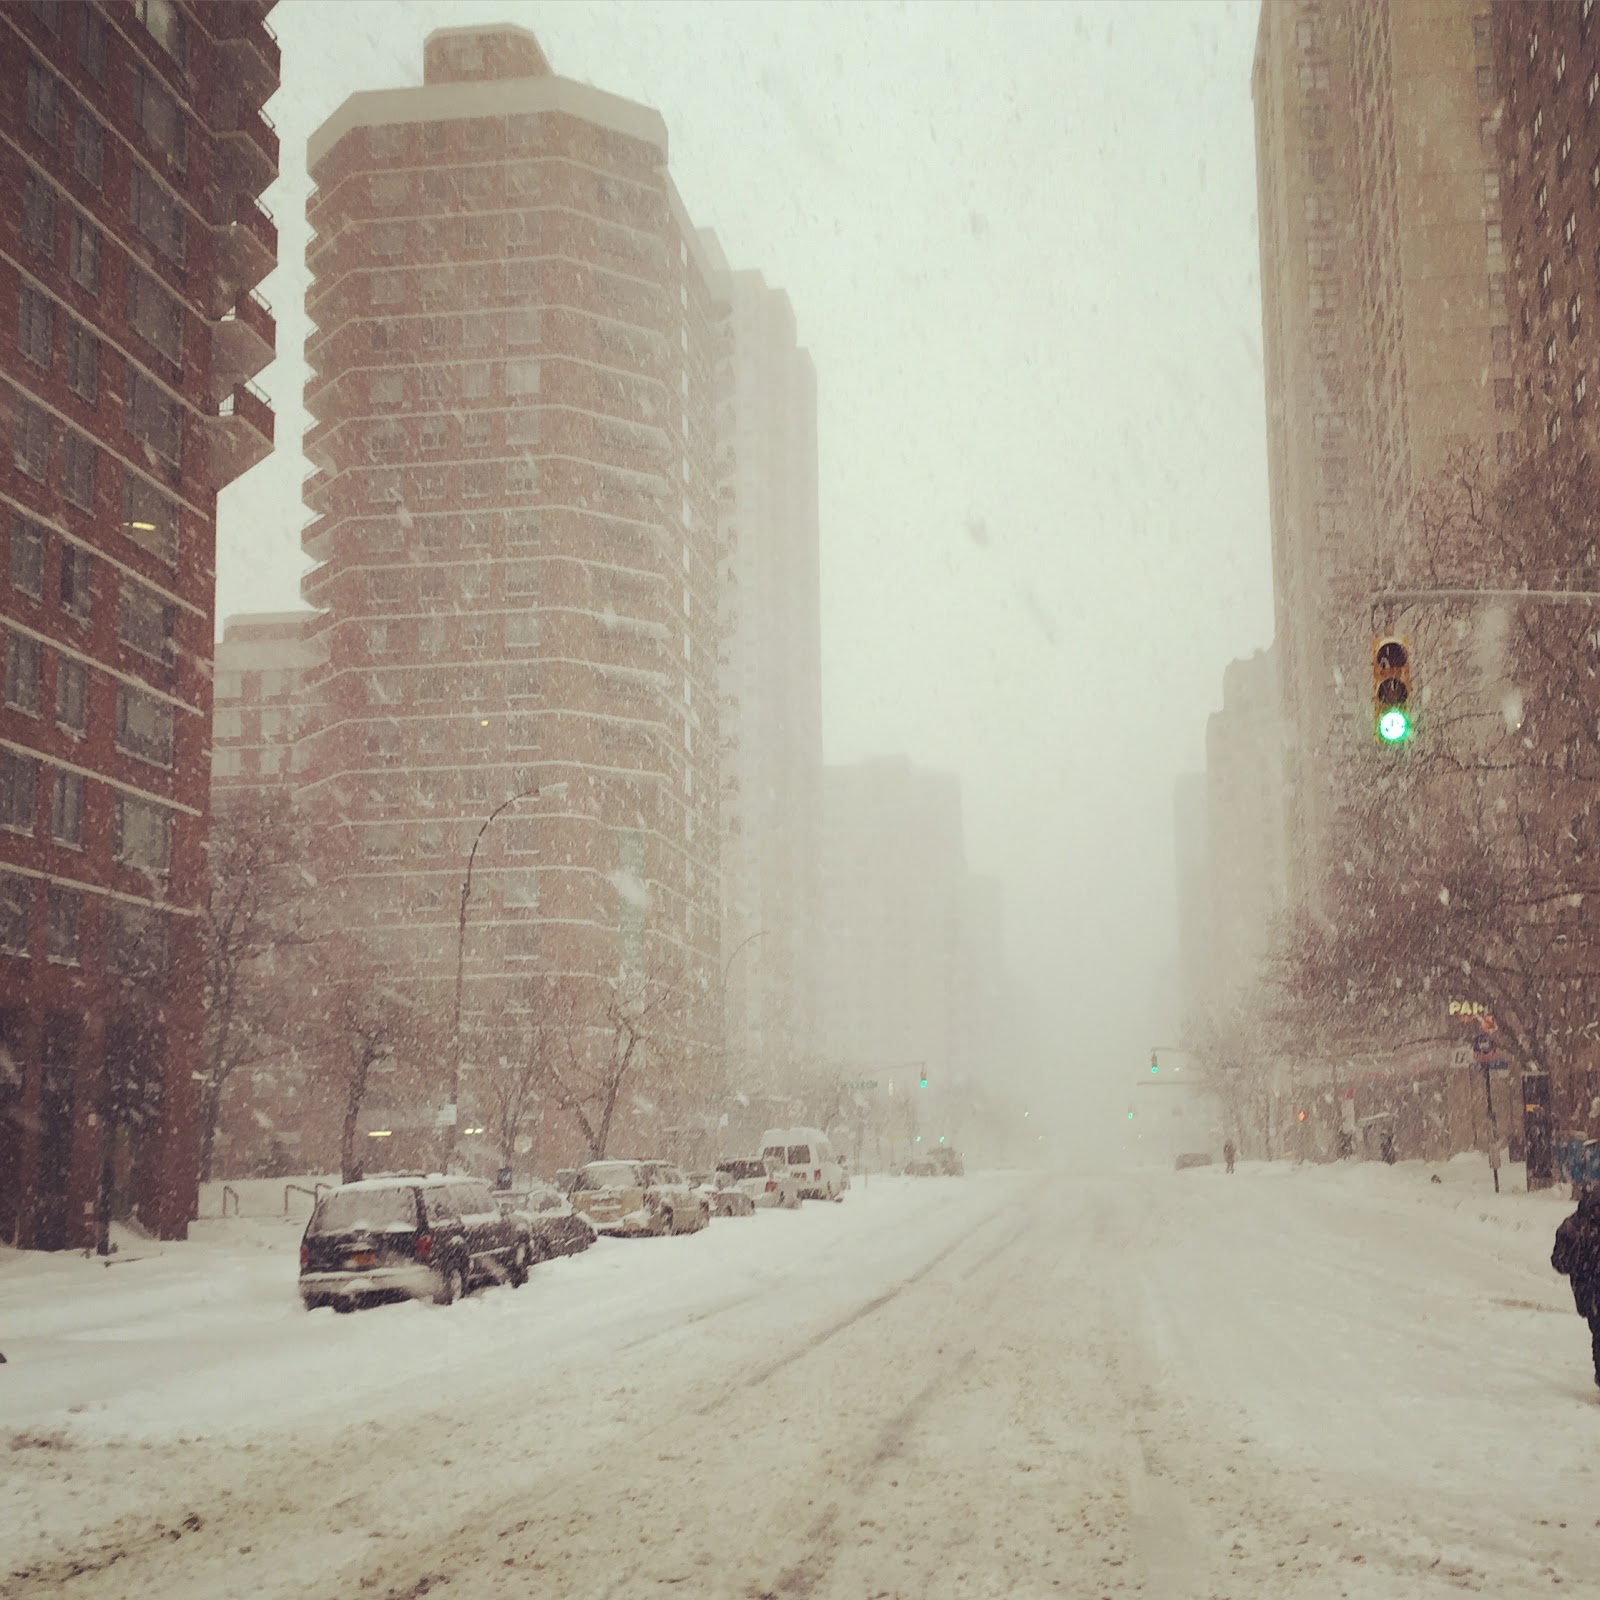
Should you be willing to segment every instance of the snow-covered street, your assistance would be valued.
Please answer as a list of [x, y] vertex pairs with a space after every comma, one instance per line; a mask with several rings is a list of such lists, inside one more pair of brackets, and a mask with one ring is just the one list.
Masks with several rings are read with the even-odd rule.
[[858, 1185], [842, 1204], [719, 1222], [699, 1236], [600, 1244], [586, 1255], [541, 1266], [525, 1290], [490, 1289], [455, 1307], [390, 1306], [347, 1317], [297, 1307], [294, 1222], [201, 1223], [194, 1243], [109, 1269], [78, 1257], [5, 1257], [0, 1282], [0, 1595], [208, 1600], [236, 1596], [1070, 1596], [1267, 1597], [1600, 1594], [1600, 1410], [1587, 1368], [1587, 1335], [1548, 1260], [1557, 1197], [1489, 1194], [1487, 1173], [1458, 1162], [1436, 1186], [1421, 1168], [1265, 1169], [1084, 1177], [1017, 1173]]

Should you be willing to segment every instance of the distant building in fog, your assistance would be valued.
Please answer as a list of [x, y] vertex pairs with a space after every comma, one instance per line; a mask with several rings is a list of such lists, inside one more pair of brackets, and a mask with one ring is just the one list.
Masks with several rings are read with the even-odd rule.
[[[1411, 503], [1461, 446], [1479, 451], [1492, 463], [1513, 458], [1517, 448], [1500, 172], [1495, 133], [1497, 105], [1490, 5], [1325, 0], [1317, 5], [1263, 4], [1253, 73], [1277, 655], [1287, 752], [1285, 793], [1290, 900], [1315, 899], [1331, 865], [1325, 853], [1339, 802], [1339, 771], [1367, 749], [1368, 592], [1405, 576], [1412, 553]], [[1589, 73], [1574, 56], [1569, 102]], [[1548, 136], [1552, 146], [1563, 136], [1552, 100]], [[1531, 19], [1537, 7], [1507, 5], [1499, 13]]]
[[426, 41], [423, 85], [351, 96], [310, 139], [310, 334], [308, 527], [306, 723], [294, 755], [297, 793], [310, 823], [337, 836], [341, 861], [327, 905], [380, 968], [416, 976], [446, 1017], [455, 968], [459, 893], [471, 845], [489, 812], [511, 799], [477, 853], [465, 946], [469, 1100], [473, 1055], [525, 1044], [531, 1018], [599, 1019], [615, 988], [654, 978], [682, 997], [677, 1048], [699, 1063], [716, 1060], [720, 1041], [719, 535], [714, 387], [722, 316], [713, 269], [670, 181], [666, 129], [656, 111], [554, 75], [531, 33], [497, 27], [444, 30]]
[[967, 890], [959, 780], [954, 775], [921, 770], [901, 756], [823, 768], [822, 923], [824, 932], [818, 1017], [823, 1054], [846, 1074], [911, 1062], [924, 1063], [932, 1080], [943, 1083], [962, 1057], [962, 918]]
[[1213, 902], [1207, 809], [1207, 782], [1205, 773], [1186, 773], [1175, 781], [1173, 806], [1180, 991], [1184, 1020], [1199, 1016], [1212, 999], [1215, 979]]
[[1278, 682], [1272, 650], [1230, 663], [1224, 674], [1223, 708], [1207, 720], [1205, 797], [1207, 874], [1211, 918], [1209, 976], [1220, 1000], [1248, 985], [1258, 975], [1275, 917], [1284, 906], [1286, 854], [1282, 808], [1283, 734], [1278, 709]]
[[232, 795], [291, 787], [296, 778], [296, 742], [307, 714], [306, 680], [318, 657], [307, 635], [315, 614], [302, 612], [229, 616], [215, 654], [212, 769], [214, 798], [219, 805]]
[[[730, 307], [717, 415], [727, 575], [723, 588], [723, 949], [729, 1058], [743, 1077], [777, 1082], [816, 1050], [822, 768], [816, 378], [810, 357], [799, 344], [789, 297], [754, 271], [737, 271], [726, 278]], [[721, 256], [713, 237], [707, 235], [707, 250]]]
[[217, 493], [273, 448], [274, 412], [249, 380], [274, 357], [275, 319], [253, 289], [276, 265], [277, 231], [258, 199], [278, 175], [278, 139], [260, 109], [279, 86], [279, 48], [266, 20], [272, 0], [205, 5], [149, 0], [138, 5], [9, 4], [0, 9], [0, 63], [7, 88], [0, 124], [0, 186], [7, 199], [0, 270], [0, 406], [10, 437], [0, 486], [9, 551], [4, 588], [5, 688], [0, 714], [0, 1241], [39, 1248], [81, 1247], [94, 1239], [98, 1214], [133, 1215], [162, 1238], [183, 1238], [196, 1201], [196, 1077], [201, 1067], [204, 979], [199, 920], [205, 901]]

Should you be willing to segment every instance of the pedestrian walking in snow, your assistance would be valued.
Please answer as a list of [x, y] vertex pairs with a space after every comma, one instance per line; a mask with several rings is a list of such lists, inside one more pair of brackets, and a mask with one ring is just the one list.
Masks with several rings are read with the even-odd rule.
[[1551, 1260], [1552, 1268], [1569, 1279], [1578, 1313], [1588, 1321], [1591, 1333], [1596, 1385], [1600, 1385], [1600, 1189], [1587, 1189], [1581, 1196], [1576, 1211], [1558, 1226]]
[[1236, 1150], [1232, 1140], [1225, 1141], [1223, 1152], [1227, 1173], [1232, 1174], [1235, 1168]]

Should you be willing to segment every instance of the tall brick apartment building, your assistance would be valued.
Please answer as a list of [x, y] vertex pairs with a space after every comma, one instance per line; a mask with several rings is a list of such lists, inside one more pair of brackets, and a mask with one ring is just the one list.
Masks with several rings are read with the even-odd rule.
[[0, 1238], [49, 1249], [92, 1239], [98, 1212], [130, 1210], [163, 1237], [182, 1237], [194, 1202], [193, 1099], [202, 1025], [197, 914], [203, 902], [209, 772], [216, 492], [271, 449], [274, 415], [248, 382], [273, 356], [274, 319], [252, 290], [275, 262], [276, 231], [257, 199], [277, 174], [277, 138], [259, 109], [278, 86], [279, 50], [265, 19], [272, 0], [201, 6], [161, 0], [115, 5], [34, 2], [0, 9], [0, 400], [5, 665], [0, 724]]
[[354, 95], [311, 138], [309, 353], [310, 558], [306, 730], [295, 753], [297, 794], [340, 860], [330, 912], [375, 967], [413, 985], [434, 1012], [448, 1019], [457, 956], [459, 895], [470, 849], [490, 812], [509, 800], [478, 848], [464, 944], [468, 1103], [475, 1058], [524, 1047], [531, 1018], [602, 1014], [606, 996], [645, 978], [673, 986], [686, 1005], [674, 1051], [703, 1062], [717, 1056], [719, 942], [717, 473], [713, 396], [719, 304], [708, 265], [667, 173], [665, 127], [655, 111], [555, 76], [531, 34], [498, 28], [443, 31], [426, 41], [423, 86]]

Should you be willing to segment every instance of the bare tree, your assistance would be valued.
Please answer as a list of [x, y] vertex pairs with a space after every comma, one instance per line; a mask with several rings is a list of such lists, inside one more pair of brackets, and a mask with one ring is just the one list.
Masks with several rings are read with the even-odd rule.
[[604, 1159], [624, 1100], [646, 1082], [658, 1095], [674, 1087], [663, 1070], [675, 1064], [683, 995], [679, 974], [669, 973], [628, 981], [611, 979], [597, 993], [578, 991], [570, 986], [556, 993], [542, 992], [536, 1013], [544, 1019], [534, 1031], [529, 1058], [534, 1068], [534, 1083], [553, 1107], [571, 1116], [589, 1147], [591, 1160]]
[[200, 1110], [199, 1175], [202, 1183], [212, 1177], [218, 1121], [228, 1085], [238, 1072], [267, 1057], [281, 1040], [284, 983], [280, 956], [304, 943], [304, 917], [311, 876], [306, 865], [304, 833], [294, 815], [291, 795], [235, 798], [214, 813], [209, 846], [210, 884], [202, 927], [206, 1006]]
[[540, 1025], [532, 1031], [521, 1054], [500, 1057], [496, 1065], [480, 1075], [481, 1093], [487, 1108], [485, 1115], [503, 1166], [514, 1166], [518, 1139], [531, 1124], [542, 1103], [541, 1089], [547, 1075], [541, 1055], [552, 1046], [548, 1030]]

